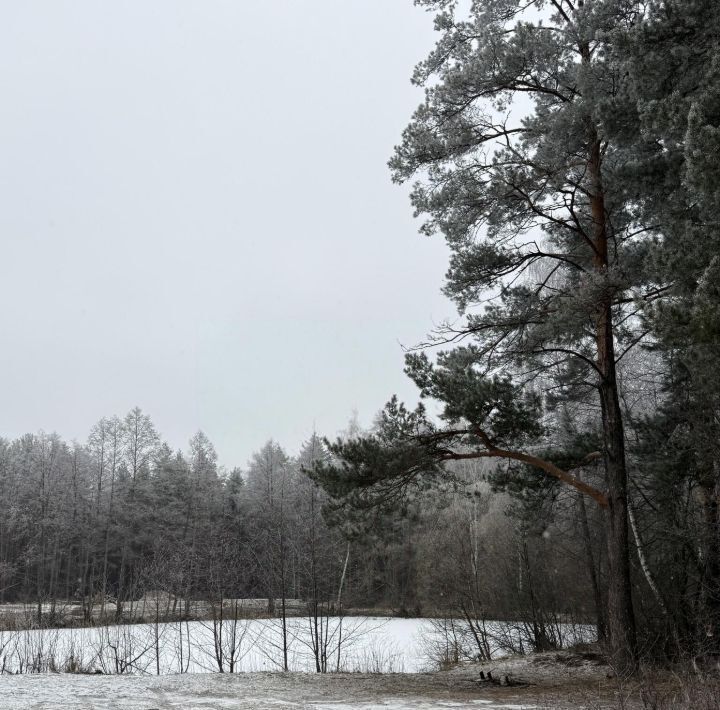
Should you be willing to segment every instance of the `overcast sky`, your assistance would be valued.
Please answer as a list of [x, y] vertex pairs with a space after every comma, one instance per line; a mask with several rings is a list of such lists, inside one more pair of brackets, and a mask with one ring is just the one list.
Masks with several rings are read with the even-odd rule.
[[0, 247], [0, 437], [43, 429], [83, 441], [95, 420], [141, 406], [173, 447], [181, 447], [200, 428], [214, 441], [223, 465], [241, 465], [271, 436], [293, 452], [314, 429], [331, 436], [345, 426], [354, 407], [365, 425], [393, 392], [414, 401], [415, 389], [402, 373], [402, 344], [413, 345], [454, 309], [439, 293], [448, 259], [442, 240], [419, 237], [406, 190], [391, 184], [386, 162], [423, 93], [408, 82], [413, 66], [434, 43], [431, 18], [408, 0], [47, 0], [4, 3], [0, 31]]

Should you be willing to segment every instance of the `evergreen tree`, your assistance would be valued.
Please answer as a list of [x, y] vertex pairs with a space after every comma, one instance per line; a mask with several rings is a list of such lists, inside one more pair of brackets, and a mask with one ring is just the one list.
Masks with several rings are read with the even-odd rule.
[[[637, 45], [637, 34], [649, 19], [645, 5], [629, 0], [556, 0], [533, 2], [475, 0], [465, 15], [453, 1], [416, 0], [433, 11], [440, 38], [429, 58], [417, 66], [412, 80], [425, 87], [426, 98], [413, 117], [390, 164], [397, 183], [417, 179], [411, 197], [417, 214], [425, 217], [424, 234], [442, 233], [452, 253], [444, 292], [456, 301], [465, 320], [434, 333], [433, 344], [467, 339], [470, 343], [441, 354], [434, 365], [424, 353], [409, 355], [406, 368], [424, 397], [442, 401], [444, 426], [433, 425], [422, 408], [413, 413], [391, 401], [376, 436], [334, 447], [345, 464], [317, 472], [338, 493], [381, 483], [414, 481], [423, 473], [439, 474], [444, 462], [458, 458], [491, 457], [525, 463], [592, 497], [605, 512], [608, 568], [608, 630], [612, 660], [621, 674], [636, 668], [637, 648], [629, 563], [628, 468], [617, 363], [649, 334], [641, 319], [644, 310], [668, 292], [667, 273], [654, 268], [662, 233], [655, 210], [640, 208], [659, 201], [633, 167], [663, 162], [667, 155], [662, 142], [643, 138], [641, 109], [628, 64]], [[603, 491], [584, 482], [571, 469], [596, 455], [594, 450], [565, 452], [543, 392], [551, 390], [568, 398], [594, 401], [605, 477]]]
[[[634, 185], [637, 206], [647, 222], [660, 225], [661, 237], [649, 263], [656, 282], [666, 285], [662, 300], [643, 309], [644, 324], [653, 336], [653, 348], [663, 366], [655, 369], [664, 386], [659, 407], [644, 418], [635, 450], [640, 483], [653, 501], [653, 510], [644, 505], [647, 524], [659, 529], [665, 543], [652, 551], [658, 569], [674, 571], [660, 576], [674, 625], [693, 642], [695, 652], [717, 651], [720, 637], [720, 477], [717, 442], [720, 438], [720, 402], [717, 385], [720, 309], [717, 288], [720, 235], [717, 216], [720, 205], [717, 156], [720, 152], [720, 6], [711, 0], [659, 0], [647, 4], [644, 22], [626, 37], [620, 48], [628, 89], [640, 119], [634, 132], [615, 128], [617, 139], [626, 144], [626, 152], [634, 158], [625, 165], [629, 181]], [[638, 145], [663, 147], [640, 151]]]

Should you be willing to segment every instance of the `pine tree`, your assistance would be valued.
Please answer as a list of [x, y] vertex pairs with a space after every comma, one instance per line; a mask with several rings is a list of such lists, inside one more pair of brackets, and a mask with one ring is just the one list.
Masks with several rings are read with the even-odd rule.
[[[431, 423], [422, 407], [412, 413], [394, 401], [389, 404], [374, 436], [334, 447], [342, 465], [318, 470], [317, 475], [337, 494], [374, 490], [389, 495], [426, 474], [439, 475], [448, 460], [487, 456], [525, 463], [592, 497], [605, 512], [608, 568], [607, 620], [612, 661], [620, 673], [633, 672], [638, 660], [629, 564], [628, 469], [617, 363], [649, 335], [641, 315], [668, 291], [667, 272], [655, 266], [663, 235], [657, 220], [658, 190], [637, 166], [658, 165], [666, 171], [666, 147], [643, 133], [642, 105], [628, 65], [648, 18], [646, 5], [628, 0], [555, 0], [534, 3], [476, 0], [464, 16], [453, 1], [417, 0], [433, 11], [440, 38], [429, 58], [417, 66], [413, 79], [426, 93], [390, 163], [396, 182], [415, 181], [411, 198], [417, 214], [424, 217], [423, 233], [444, 235], [452, 255], [444, 292], [456, 301], [464, 320], [435, 332], [430, 344], [468, 342], [438, 356], [435, 364], [423, 353], [408, 355], [407, 370], [425, 397], [443, 402], [443, 427]], [[574, 462], [557, 439], [546, 391], [593, 403], [602, 436], [599, 451], [576, 452]], [[571, 470], [598, 455], [604, 461], [605, 490], [588, 485]]]

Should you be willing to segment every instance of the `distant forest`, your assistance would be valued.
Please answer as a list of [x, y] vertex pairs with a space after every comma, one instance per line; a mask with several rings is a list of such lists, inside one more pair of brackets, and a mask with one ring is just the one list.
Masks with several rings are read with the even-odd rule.
[[[13, 441], [0, 440], [0, 603], [26, 603], [33, 624], [52, 625], [71, 623], [66, 605], [82, 605], [85, 622], [140, 620], [143, 611], [136, 602], [158, 594], [173, 601], [166, 611], [176, 618], [194, 614], [192, 600], [222, 604], [234, 599], [264, 599], [260, 612], [281, 615], [283, 600], [292, 600], [293, 611], [332, 614], [370, 609], [396, 615], [462, 616], [470, 619], [505, 618], [538, 624], [552, 638], [560, 621], [595, 623], [595, 609], [587, 551], [587, 519], [572, 496], [550, 523], [518, 522], [519, 503], [504, 495], [493, 495], [482, 475], [489, 467], [473, 462], [456, 467], [453, 475], [434, 487], [432, 506], [423, 495], [409, 496], [401, 509], [364, 511], [347, 518], [308, 474], [316, 463], [333, 461], [322, 439], [313, 435], [292, 458], [273, 440], [253, 454], [245, 470], [219, 471], [214, 446], [201, 431], [191, 438], [187, 453], [172, 450], [159, 436], [149, 417], [136, 407], [124, 418], [104, 418], [93, 427], [86, 443], [67, 443], [55, 434], [28, 434]], [[351, 440], [363, 434], [353, 421], [341, 440]]]
[[[61, 607], [66, 601], [82, 602], [89, 620], [99, 609], [102, 616], [125, 618], [127, 606], [147, 592], [159, 590], [185, 600], [242, 597], [267, 598], [270, 612], [277, 597], [309, 597], [313, 585], [322, 584], [322, 595], [337, 598], [339, 579], [335, 572], [344, 565], [347, 547], [339, 532], [329, 530], [320, 512], [325, 496], [300, 469], [327, 455], [320, 439], [313, 435], [296, 458], [289, 457], [279, 444], [270, 441], [252, 457], [247, 470], [220, 471], [214, 446], [201, 431], [191, 438], [187, 453], [172, 450], [159, 436], [149, 416], [136, 407], [124, 418], [103, 418], [92, 429], [85, 444], [64, 442], [57, 434], [28, 434], [14, 441], [0, 440], [0, 596], [3, 601], [37, 602], [37, 621], [61, 621]], [[354, 559], [348, 581], [354, 599], [368, 603], [385, 602], [388, 579], [370, 581], [364, 574], [351, 574], [357, 564]], [[107, 600], [112, 600], [113, 614], [104, 613]]]

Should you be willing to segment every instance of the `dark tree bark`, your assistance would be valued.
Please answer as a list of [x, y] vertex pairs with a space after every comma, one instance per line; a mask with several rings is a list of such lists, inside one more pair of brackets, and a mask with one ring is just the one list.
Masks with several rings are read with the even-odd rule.
[[[608, 292], [598, 305], [595, 325], [599, 397], [601, 408], [603, 435], [603, 456], [606, 475], [608, 504], [606, 517], [608, 562], [608, 626], [610, 653], [613, 664], [619, 674], [626, 675], [637, 669], [637, 643], [629, 558], [628, 488], [623, 421], [619, 398], [616, 366], [612, 304], [612, 293]], [[590, 124], [591, 149], [588, 163], [591, 187], [590, 204], [593, 223], [593, 265], [601, 276], [607, 275], [609, 264], [608, 243], [609, 239], [602, 173], [602, 146], [594, 125]], [[583, 61], [587, 58], [587, 48], [583, 47]]]

